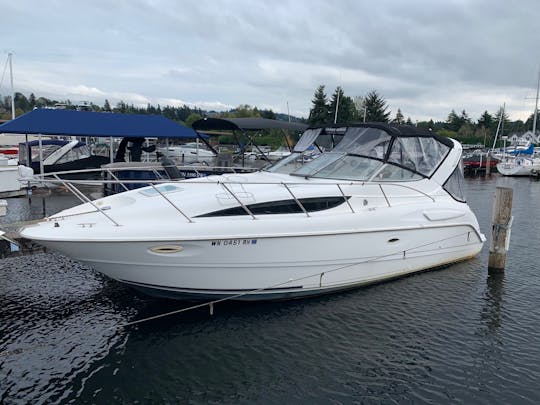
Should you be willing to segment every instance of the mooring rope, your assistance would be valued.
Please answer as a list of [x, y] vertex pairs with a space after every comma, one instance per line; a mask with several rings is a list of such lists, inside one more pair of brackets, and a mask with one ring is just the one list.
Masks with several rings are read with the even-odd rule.
[[[131, 326], [157, 319], [194, 310], [200, 308], [209, 307], [210, 311], [210, 315], [213, 315], [213, 309], [216, 304], [229, 301], [262, 291], [282, 286], [291, 282], [295, 282], [314, 277], [318, 275], [331, 273], [361, 264], [377, 261], [395, 255], [405, 253], [409, 251], [425, 247], [465, 235], [470, 234], [470, 231], [461, 233], [406, 249], [400, 249], [393, 252], [378, 256], [368, 259], [338, 267], [334, 269], [315, 273], [267, 286], [232, 295], [222, 298], [198, 304], [188, 307], [156, 315], [114, 326], [106, 329], [109, 330], [119, 330]], [[44, 343], [23, 348], [18, 348], [13, 350], [0, 352], [0, 357], [8, 356], [22, 353], [40, 347], [55, 345]]]

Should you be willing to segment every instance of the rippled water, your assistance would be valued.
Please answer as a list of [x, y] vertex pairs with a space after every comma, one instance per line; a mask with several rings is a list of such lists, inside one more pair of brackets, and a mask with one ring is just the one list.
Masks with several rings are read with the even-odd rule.
[[[278, 303], [218, 305], [212, 317], [203, 309], [121, 329], [117, 325], [180, 308], [188, 304], [147, 298], [62, 256], [50, 252], [0, 260], [0, 403], [263, 403], [540, 403], [540, 280], [539, 229], [540, 183], [526, 179], [493, 178], [466, 180], [469, 202], [479, 219], [483, 231], [489, 238], [494, 185], [514, 187], [514, 223], [506, 273], [489, 276], [487, 269], [488, 245], [476, 259], [449, 267], [358, 290], [310, 299]], [[10, 200], [10, 221], [41, 215], [41, 200], [35, 197], [30, 206], [24, 199]], [[70, 204], [69, 196], [47, 200], [47, 209], [59, 209]]]

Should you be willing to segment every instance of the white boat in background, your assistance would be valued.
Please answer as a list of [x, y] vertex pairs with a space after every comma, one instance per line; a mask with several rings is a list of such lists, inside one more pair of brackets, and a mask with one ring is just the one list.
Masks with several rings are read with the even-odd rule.
[[22, 179], [31, 177], [34, 173], [32, 169], [22, 165], [19, 165], [17, 159], [11, 158], [0, 154], [0, 198], [13, 197], [23, 195], [26, 193], [27, 182]]
[[176, 163], [181, 164], [204, 163], [209, 164], [213, 163], [216, 158], [216, 154], [212, 151], [206, 148], [198, 142], [191, 142], [180, 145], [156, 148], [159, 154], [174, 160]]
[[414, 127], [377, 124], [359, 124], [311, 128], [313, 139], [322, 133], [341, 133], [344, 137], [335, 148], [304, 164], [292, 173], [283, 172], [283, 166], [253, 173], [215, 176], [160, 184], [105, 197], [61, 212], [23, 229], [21, 235], [91, 266], [105, 275], [156, 296], [197, 299], [227, 297], [242, 300], [284, 299], [321, 294], [378, 282], [471, 258], [480, 251], [485, 240], [475, 216], [466, 203], [462, 188], [463, 175], [460, 166], [461, 146], [458, 142]]
[[497, 169], [499, 173], [505, 176], [526, 176], [537, 175], [540, 171], [540, 157], [536, 154], [534, 144], [537, 139], [536, 131], [538, 110], [538, 103], [540, 88], [540, 70], [538, 79], [532, 131], [527, 133], [522, 137], [515, 136], [513, 140], [514, 146], [511, 150], [507, 150], [505, 145], [503, 149], [502, 159], [497, 165]]
[[497, 164], [497, 169], [499, 173], [505, 176], [529, 176], [534, 175], [540, 172], [540, 159], [531, 157], [519, 156], [509, 158]]
[[267, 156], [270, 161], [276, 161], [285, 157], [289, 156], [292, 152], [286, 147], [281, 147], [276, 150], [272, 151], [267, 154]]

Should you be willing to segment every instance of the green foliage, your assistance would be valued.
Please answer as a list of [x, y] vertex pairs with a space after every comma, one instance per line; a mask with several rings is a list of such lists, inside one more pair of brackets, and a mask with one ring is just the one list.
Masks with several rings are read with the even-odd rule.
[[[358, 113], [354, 102], [352, 98], [344, 95], [343, 89], [339, 85], [335, 91], [330, 101], [329, 110], [331, 122], [344, 123], [354, 122], [358, 120]], [[337, 118], [336, 115], [336, 107], [337, 109]]]
[[364, 99], [364, 103], [366, 110], [366, 122], [382, 122], [386, 123], [389, 121], [390, 111], [387, 111], [388, 107], [387, 107], [386, 102], [375, 90], [371, 90]]
[[[392, 121], [392, 123], [396, 124], [401, 125], [405, 123], [405, 119], [400, 109], [398, 108], [396, 115], [396, 116]], [[410, 117], [409, 118], [410, 120]]]
[[332, 121], [330, 118], [330, 110], [328, 104], [328, 99], [325, 93], [325, 85], [320, 85], [314, 93], [314, 97], [312, 101], [312, 107], [309, 114], [308, 123], [314, 125], [327, 123]]
[[202, 117], [200, 114], [196, 113], [192, 113], [186, 118], [185, 123], [185, 125], [190, 128], [192, 127], [193, 122], [194, 122], [202, 118]]

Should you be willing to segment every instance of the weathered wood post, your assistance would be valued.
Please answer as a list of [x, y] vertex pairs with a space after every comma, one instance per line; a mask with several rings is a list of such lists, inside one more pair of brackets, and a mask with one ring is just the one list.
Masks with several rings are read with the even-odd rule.
[[489, 176], [491, 171], [491, 157], [489, 153], [488, 153], [486, 157], [486, 173], [485, 171], [486, 176]]
[[512, 220], [512, 209], [513, 189], [504, 187], [497, 187], [495, 192], [492, 217], [492, 236], [490, 244], [490, 252], [488, 266], [488, 270], [505, 270], [506, 255], [509, 245]]

